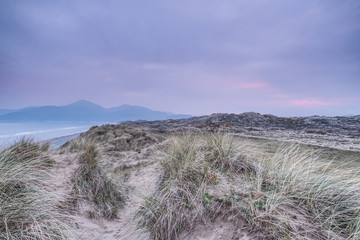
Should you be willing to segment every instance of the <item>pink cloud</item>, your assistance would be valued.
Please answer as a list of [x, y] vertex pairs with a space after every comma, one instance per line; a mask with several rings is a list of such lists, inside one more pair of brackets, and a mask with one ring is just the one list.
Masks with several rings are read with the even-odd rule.
[[306, 106], [310, 107], [319, 106], [329, 106], [338, 105], [339, 103], [339, 101], [326, 101], [314, 98], [310, 99], [306, 99], [296, 100], [290, 100], [289, 103], [290, 105], [295, 106]]

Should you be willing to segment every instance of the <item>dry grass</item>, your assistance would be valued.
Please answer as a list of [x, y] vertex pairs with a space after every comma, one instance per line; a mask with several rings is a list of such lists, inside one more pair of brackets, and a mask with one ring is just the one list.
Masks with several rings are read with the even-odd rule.
[[204, 156], [199, 149], [200, 145], [198, 145], [200, 139], [193, 135], [184, 135], [186, 136], [172, 138], [169, 146], [161, 150], [160, 155], [160, 159], [163, 170], [162, 176], [159, 183], [158, 191], [152, 196], [147, 199], [145, 204], [139, 213], [140, 224], [150, 231], [154, 239], [175, 239], [183, 229], [190, 228], [196, 218], [201, 217], [203, 210], [202, 203], [202, 198], [207, 181], [208, 167], [205, 161]]
[[318, 153], [301, 150], [297, 145], [279, 149], [272, 157], [259, 160], [255, 177], [245, 178], [248, 194], [243, 196], [237, 202], [233, 201], [234, 207], [239, 209], [250, 225], [259, 231], [265, 230], [268, 235], [276, 239], [285, 238], [343, 239], [359, 239], [360, 235], [359, 221], [360, 217], [360, 176], [357, 169], [350, 170], [335, 166], [331, 163], [325, 163], [318, 160]]
[[75, 172], [73, 180], [74, 183], [73, 188], [73, 199], [75, 203], [84, 200], [91, 204], [90, 217], [104, 217], [109, 219], [116, 218], [118, 210], [123, 204], [125, 200], [125, 194], [121, 187], [114, 184], [104, 173], [98, 163], [99, 154], [95, 144], [91, 142], [83, 144], [84, 151], [80, 158], [80, 166]]
[[59, 212], [56, 206], [58, 202], [56, 196], [49, 191], [48, 186], [50, 177], [49, 173], [52, 166], [53, 162], [47, 155], [48, 144], [41, 145], [31, 140], [24, 139], [4, 150], [0, 154], [0, 239], [21, 239], [25, 240], [52, 239], [73, 239], [68, 227], [63, 223], [64, 217]]
[[206, 161], [210, 163], [212, 168], [222, 171], [228, 171], [234, 173], [238, 173], [242, 171], [251, 171], [254, 167], [250, 160], [254, 157], [254, 153], [259, 153], [257, 149], [246, 141], [238, 139], [231, 135], [227, 134], [208, 134], [204, 136], [204, 143], [205, 147], [204, 152], [206, 159]]
[[[207, 135], [203, 136], [185, 135], [173, 137], [169, 146], [159, 152], [163, 173], [156, 192], [148, 198], [138, 216], [141, 226], [146, 227], [155, 239], [177, 239], [181, 232], [188, 230], [200, 219], [206, 216], [213, 219], [219, 216], [226, 216], [227, 221], [232, 221], [239, 228], [252, 234], [255, 238], [266, 239], [360, 239], [360, 175], [357, 169], [346, 168], [329, 163], [322, 162], [318, 159], [319, 153], [305, 151], [296, 146], [281, 147], [275, 154], [265, 155], [249, 145], [228, 135]], [[225, 180], [231, 178], [231, 184]], [[219, 178], [215, 176], [224, 176]]]
[[64, 144], [60, 147], [60, 152], [61, 154], [68, 153], [72, 153], [76, 152], [83, 151], [87, 148], [86, 147], [91, 141], [86, 139], [82, 137], [78, 137], [73, 139], [72, 139]]
[[[282, 146], [274, 153], [265, 154], [248, 143], [230, 135], [215, 134], [199, 135], [184, 134], [172, 137], [157, 148], [160, 164], [162, 168], [156, 191], [148, 197], [137, 215], [138, 224], [149, 231], [153, 239], [176, 239], [187, 231], [191, 231], [196, 224], [221, 218], [232, 223], [234, 232], [233, 238], [239, 238], [238, 233], [245, 232], [255, 239], [360, 239], [360, 174], [358, 168], [321, 161], [318, 152], [306, 151], [298, 145]], [[47, 145], [42, 145], [29, 140], [24, 140], [0, 152], [0, 239], [23, 239], [27, 240], [52, 239], [72, 239], [69, 229], [64, 223], [64, 217], [59, 213], [57, 197], [49, 189], [49, 172], [53, 164], [47, 153]], [[72, 198], [77, 205], [86, 204], [89, 208], [90, 217], [115, 218], [120, 207], [124, 204], [125, 196], [123, 188], [114, 183], [106, 176], [99, 163], [101, 157], [95, 144], [90, 142], [74, 142], [71, 151], [80, 151], [79, 166], [73, 177], [73, 191]]]

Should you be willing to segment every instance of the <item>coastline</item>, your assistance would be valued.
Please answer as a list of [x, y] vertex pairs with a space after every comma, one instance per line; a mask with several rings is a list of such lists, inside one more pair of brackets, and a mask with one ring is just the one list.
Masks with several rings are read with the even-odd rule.
[[81, 132], [73, 134], [62, 136], [46, 140], [42, 141], [45, 142], [51, 141], [50, 149], [54, 149], [58, 148], [64, 144], [68, 141], [69, 141], [74, 138], [78, 137], [82, 132]]
[[80, 133], [85, 132], [93, 126], [100, 123], [90, 123], [86, 124], [82, 123], [66, 123], [60, 122], [58, 123], [40, 122], [38, 123], [0, 123], [0, 149], [5, 148], [15, 143], [21, 139], [33, 139], [39, 142], [52, 141], [51, 149], [56, 148], [72, 138], [77, 137]]

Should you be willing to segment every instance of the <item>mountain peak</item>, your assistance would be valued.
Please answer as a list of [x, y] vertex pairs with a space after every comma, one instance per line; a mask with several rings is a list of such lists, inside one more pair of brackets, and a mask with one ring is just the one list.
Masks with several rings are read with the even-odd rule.
[[78, 101], [77, 101], [71, 104], [64, 106], [67, 107], [89, 107], [104, 108], [101, 106], [86, 100], [80, 100]]
[[2, 114], [0, 113], [0, 122], [18, 122], [41, 121], [88, 121], [92, 122], [96, 121], [101, 122], [118, 122], [130, 120], [161, 120], [171, 118], [180, 118], [189, 117], [186, 115], [175, 115], [164, 112], [156, 111], [140, 106], [124, 105], [112, 108], [105, 108], [101, 106], [85, 100], [80, 100], [71, 104], [63, 106], [47, 106], [30, 108], [8, 113]]

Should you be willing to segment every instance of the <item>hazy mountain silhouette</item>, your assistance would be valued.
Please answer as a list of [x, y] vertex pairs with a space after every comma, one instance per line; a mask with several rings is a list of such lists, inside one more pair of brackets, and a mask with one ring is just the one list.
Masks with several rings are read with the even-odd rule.
[[5, 109], [0, 109], [0, 115], [2, 115], [16, 111], [17, 110]]
[[190, 115], [167, 113], [168, 112], [155, 111], [141, 106], [123, 105], [111, 108], [105, 108], [99, 105], [83, 100], [64, 106], [50, 106], [30, 107], [18, 110], [4, 110], [3, 115], [0, 109], [0, 122], [18, 122], [51, 121], [75, 121], [102, 122], [106, 121], [113, 122], [117, 122], [129, 120], [154, 120], [175, 119], [191, 117]]

